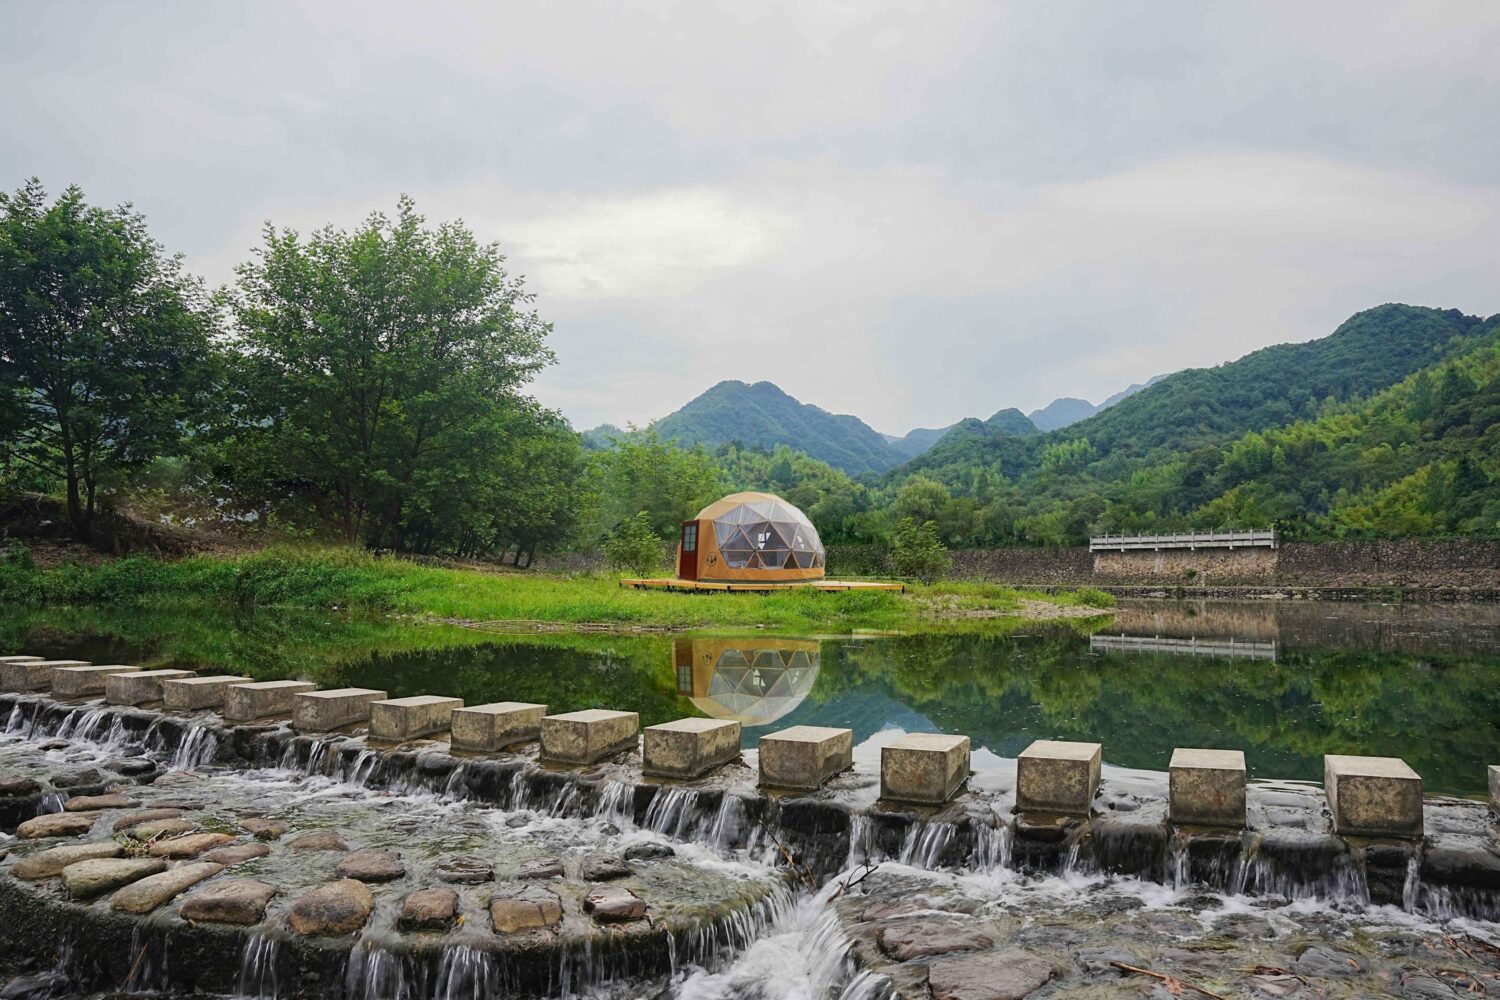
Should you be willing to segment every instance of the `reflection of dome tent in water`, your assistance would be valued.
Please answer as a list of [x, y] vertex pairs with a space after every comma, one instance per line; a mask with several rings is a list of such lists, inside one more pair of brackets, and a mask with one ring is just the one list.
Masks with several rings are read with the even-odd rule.
[[677, 562], [679, 579], [723, 582], [793, 582], [823, 579], [826, 553], [814, 526], [800, 509], [773, 494], [746, 492], [732, 494], [706, 507], [693, 519], [683, 522]]
[[679, 639], [673, 648], [678, 693], [690, 698], [696, 708], [712, 718], [737, 720], [746, 726], [762, 726], [776, 721], [796, 708], [811, 691], [820, 667], [819, 643], [805, 640], [733, 639]]

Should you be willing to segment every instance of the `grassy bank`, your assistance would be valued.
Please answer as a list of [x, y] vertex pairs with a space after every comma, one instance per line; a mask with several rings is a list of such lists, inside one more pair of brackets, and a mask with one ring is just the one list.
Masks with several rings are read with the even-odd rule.
[[802, 632], [839, 632], [857, 629], [913, 629], [939, 622], [969, 626], [1009, 615], [1025, 617], [1044, 606], [1111, 608], [1112, 597], [1092, 590], [1046, 595], [983, 584], [961, 583], [913, 587], [909, 593], [869, 592], [821, 593], [802, 589], [770, 594], [688, 594], [621, 589], [613, 577], [565, 576], [431, 567], [345, 549], [274, 548], [242, 556], [197, 556], [171, 561], [134, 557], [92, 565], [70, 564], [41, 570], [23, 559], [0, 563], [0, 600], [20, 605], [207, 605], [367, 611], [466, 621], [523, 621], [696, 629], [772, 628]]

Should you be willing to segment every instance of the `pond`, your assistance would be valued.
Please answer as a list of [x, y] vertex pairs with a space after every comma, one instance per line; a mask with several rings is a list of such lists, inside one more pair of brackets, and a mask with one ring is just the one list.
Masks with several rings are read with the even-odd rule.
[[1108, 765], [1162, 771], [1176, 746], [1241, 748], [1253, 777], [1321, 780], [1324, 753], [1356, 753], [1403, 757], [1424, 776], [1428, 791], [1473, 796], [1485, 793], [1485, 765], [1500, 760], [1500, 609], [1484, 606], [1393, 606], [1288, 602], [1188, 603], [1138, 602], [1088, 624], [1000, 626], [982, 635], [956, 631], [886, 637], [510, 636], [393, 620], [272, 612], [224, 614], [58, 609], [0, 614], [0, 638], [8, 649], [108, 663], [219, 668], [265, 679], [288, 677], [385, 689], [393, 697], [427, 693], [459, 696], [471, 704], [508, 700], [546, 703], [554, 713], [596, 706], [639, 711], [643, 726], [693, 714], [739, 719], [747, 746], [770, 730], [800, 724], [850, 727], [860, 742], [888, 728], [967, 734], [976, 749], [1012, 758], [1034, 738], [1099, 740]]

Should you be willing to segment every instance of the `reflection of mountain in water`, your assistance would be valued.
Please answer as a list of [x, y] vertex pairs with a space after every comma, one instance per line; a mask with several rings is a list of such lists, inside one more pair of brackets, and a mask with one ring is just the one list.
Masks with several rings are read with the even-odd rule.
[[819, 644], [813, 641], [756, 639], [752, 638], [718, 639], [678, 639], [674, 646], [674, 665], [678, 693], [689, 698], [698, 709], [713, 718], [739, 720], [745, 727], [766, 725], [779, 719], [797, 707], [810, 692], [817, 677], [820, 663]]

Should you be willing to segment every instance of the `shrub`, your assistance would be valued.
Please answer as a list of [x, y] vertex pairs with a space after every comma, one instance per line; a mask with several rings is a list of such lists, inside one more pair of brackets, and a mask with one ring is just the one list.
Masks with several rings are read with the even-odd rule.
[[603, 544], [610, 568], [628, 571], [643, 576], [662, 569], [663, 541], [653, 530], [650, 515], [643, 511], [623, 521]]
[[931, 520], [919, 524], [911, 518], [902, 518], [894, 532], [891, 561], [898, 576], [914, 578], [929, 584], [945, 575], [951, 566], [951, 556], [939, 537], [936, 524]]

